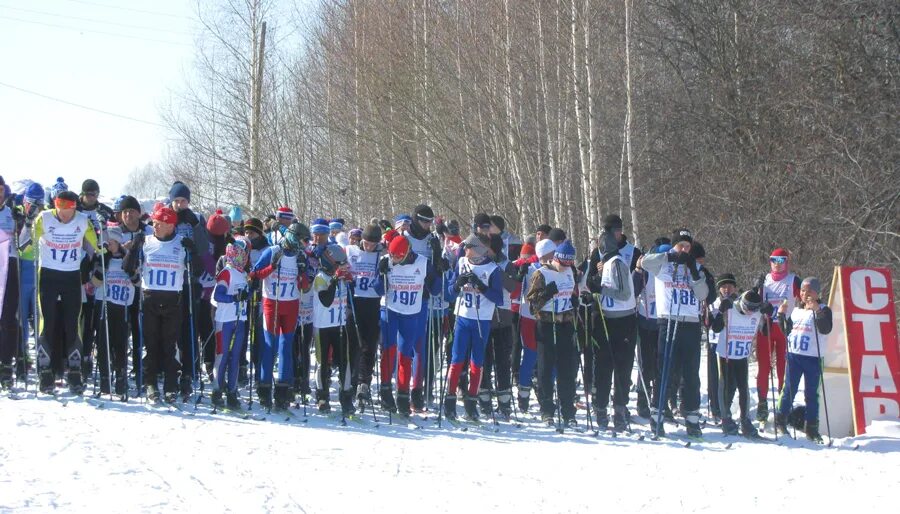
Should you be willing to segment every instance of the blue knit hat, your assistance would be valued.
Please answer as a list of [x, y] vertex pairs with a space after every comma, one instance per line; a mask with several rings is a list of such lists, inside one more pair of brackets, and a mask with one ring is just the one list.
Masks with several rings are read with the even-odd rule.
[[191, 199], [191, 194], [190, 190], [187, 185], [180, 181], [175, 181], [171, 187], [169, 192], [169, 196], [173, 201], [177, 198], [185, 198], [189, 203]]
[[242, 222], [242, 211], [240, 206], [235, 205], [230, 209], [229, 213], [229, 217], [232, 222]]
[[401, 214], [394, 217], [394, 228], [398, 229], [404, 224], [408, 223], [412, 224], [412, 217], [406, 214]]
[[23, 195], [25, 200], [33, 204], [43, 204], [44, 200], [45, 194], [44, 188], [37, 182], [33, 182], [26, 188]]
[[53, 185], [50, 186], [49, 191], [49, 201], [46, 203], [51, 203], [58, 195], [61, 192], [69, 190], [67, 185], [62, 177], [58, 177]]
[[573, 262], [576, 257], [576, 250], [573, 244], [567, 239], [557, 246], [554, 256], [555, 259], [562, 262]]
[[310, 228], [312, 234], [329, 234], [329, 229], [328, 222], [323, 218], [317, 218], [312, 221]]
[[328, 227], [330, 231], [339, 231], [343, 229], [343, 223], [341, 223], [335, 220], [333, 220], [333, 221], [329, 223]]

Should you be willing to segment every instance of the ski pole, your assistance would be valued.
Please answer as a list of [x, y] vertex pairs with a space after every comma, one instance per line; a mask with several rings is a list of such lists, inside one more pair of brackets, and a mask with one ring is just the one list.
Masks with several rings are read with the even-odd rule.
[[825, 385], [825, 374], [824, 376], [825, 369], [820, 347], [818, 333], [818, 328], [816, 325], [816, 311], [812, 313], [813, 321], [812, 319], [813, 327], [812, 327], [816, 342], [817, 356], [820, 366], [820, 380], [822, 388], [823, 399], [825, 414], [826, 424], [829, 440], [827, 446], [830, 447], [833, 445], [833, 437], [830, 430], [830, 425], [827, 402], [827, 397]]
[[[270, 350], [277, 355], [280, 337], [279, 334], [280, 324], [278, 316], [280, 290], [279, 292], [280, 279], [281, 259], [279, 258], [275, 274], [274, 291], [274, 306], [272, 330], [273, 338], [273, 346]], [[270, 402], [266, 409], [269, 414], [272, 409], [272, 402]], [[273, 354], [272, 373], [274, 375], [274, 356]], [[271, 385], [272, 381], [271, 379], [267, 380], [267, 385]]]
[[[773, 406], [773, 416], [778, 410], [778, 404], [777, 404], [775, 384], [773, 369], [777, 364], [777, 353], [776, 344], [773, 337], [771, 318], [767, 317], [766, 321], [768, 330], [769, 352], [768, 356], [770, 363], [769, 370], [770, 388], [772, 396]], [[773, 423], [773, 428], [776, 442], [778, 439], [778, 428], [777, 423]], [[773, 350], [776, 357], [773, 360]]]
[[253, 398], [252, 392], [255, 375], [257, 371], [257, 367], [255, 363], [254, 354], [256, 350], [256, 328], [257, 314], [256, 310], [258, 306], [257, 295], [257, 291], [252, 289], [249, 301], [248, 313], [249, 321], [248, 319], [249, 330], [248, 339], [250, 355], [248, 362], [250, 370], [248, 398], [248, 410], [252, 410]]
[[[562, 434], [564, 430], [562, 422], [561, 405], [561, 400], [558, 389], [559, 374], [557, 369], [557, 378], [553, 381], [554, 393], [556, 397], [557, 423], [556, 431], [561, 434]], [[554, 305], [551, 311], [553, 341], [554, 351], [554, 356], [557, 365], [559, 363], [557, 337], [556, 331], [557, 327], [556, 320], [556, 305]]]
[[192, 291], [193, 287], [192, 280], [193, 275], [192, 270], [192, 258], [190, 252], [186, 252], [187, 256], [187, 267], [188, 275], [187, 279], [188, 285], [189, 316], [190, 334], [192, 387], [197, 390], [198, 386], [197, 383], [196, 362], [196, 343], [194, 326], [193, 305], [193, 295]]
[[[656, 415], [657, 424], [653, 439], [659, 439], [660, 429], [663, 423], [664, 405], [668, 398], [667, 390], [671, 360], [671, 356], [674, 345], [674, 341], [677, 334], [678, 322], [680, 311], [681, 302], [678, 302], [678, 307], [675, 317], [673, 330], [673, 320], [667, 318], [667, 324], [665, 340], [666, 342], [663, 354], [663, 367], [659, 387], [659, 397], [657, 403], [658, 409]], [[677, 286], [677, 273], [678, 269], [677, 264], [673, 267], [672, 277], [674, 282]], [[670, 300], [670, 312], [678, 294], [673, 290], [673, 296]]]
[[[639, 340], [637, 345], [638, 359], [638, 372], [639, 378], [648, 407], [652, 404], [643, 372], [644, 364], [642, 345], [643, 345], [643, 340], [639, 333]], [[644, 318], [649, 322], [651, 318], [649, 316], [649, 310], [647, 302], [647, 295], [646, 291], [647, 285], [645, 272], [641, 269], [641, 275], [643, 288], [642, 295], [642, 302], [645, 312]]]
[[[103, 298], [101, 308], [101, 316], [104, 321], [107, 370], [108, 387], [110, 399], [112, 402], [112, 393], [113, 387], [110, 346], [110, 336], [108, 320], [107, 298], [109, 294], [107, 287], [107, 276], [105, 262], [105, 256], [101, 254], [100, 257], [102, 278]], [[102, 229], [99, 233], [101, 250], [104, 244]], [[107, 247], [106, 251], [109, 251]]]
[[[584, 381], [585, 395], [585, 399], [587, 403], [586, 410], [586, 414], [588, 425], [588, 429], [592, 432], [594, 431], [593, 426], [591, 410], [590, 390], [590, 386], [584, 378], [585, 376], [585, 368], [581, 355], [579, 355], [578, 362], [581, 374]], [[585, 334], [584, 351], [592, 351], [592, 349], [588, 347], [589, 327], [587, 320], [589, 319], [588, 306], [583, 306], [584, 312], [582, 322], [583, 330]]]

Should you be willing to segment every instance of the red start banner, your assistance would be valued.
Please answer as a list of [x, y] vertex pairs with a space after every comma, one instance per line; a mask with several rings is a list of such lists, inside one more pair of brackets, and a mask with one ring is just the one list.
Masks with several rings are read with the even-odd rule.
[[837, 296], [832, 296], [832, 309], [841, 312], [835, 312], [835, 321], [842, 320], [846, 346], [846, 362], [849, 373], [855, 434], [863, 434], [870, 423], [878, 419], [900, 420], [900, 343], [898, 337], [891, 272], [886, 268], [870, 268], [840, 267], [835, 270], [835, 283]]

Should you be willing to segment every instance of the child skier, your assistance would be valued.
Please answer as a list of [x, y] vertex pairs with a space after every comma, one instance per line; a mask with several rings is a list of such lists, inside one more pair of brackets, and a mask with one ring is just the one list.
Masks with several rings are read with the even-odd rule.
[[239, 235], [234, 242], [226, 245], [224, 257], [225, 266], [217, 275], [213, 297], [216, 303], [215, 320], [215, 353], [212, 403], [221, 407], [223, 390], [225, 391], [227, 407], [236, 410], [240, 408], [237, 387], [237, 383], [241, 355], [244, 351], [243, 343], [245, 339], [249, 293], [248, 281], [246, 269], [249, 257], [250, 241]]

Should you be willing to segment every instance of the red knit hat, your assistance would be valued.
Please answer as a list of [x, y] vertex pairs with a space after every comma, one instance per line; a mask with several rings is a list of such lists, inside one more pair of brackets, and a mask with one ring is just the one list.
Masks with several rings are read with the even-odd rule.
[[286, 206], [282, 206], [277, 209], [275, 214], [278, 219], [289, 219], [291, 220], [295, 218], [295, 216], [291, 208]]
[[161, 223], [172, 224], [174, 225], [177, 224], [178, 218], [177, 214], [172, 208], [168, 207], [162, 207], [154, 211], [152, 215], [153, 220]]
[[405, 258], [409, 252], [410, 246], [408, 239], [403, 236], [395, 236], [390, 242], [388, 248], [390, 255], [395, 258], [401, 260]]
[[771, 254], [770, 256], [775, 257], [789, 257], [789, 253], [785, 250], [781, 248], [776, 248]]
[[526, 243], [522, 246], [520, 251], [520, 255], [524, 256], [527, 255], [535, 255], [535, 249], [534, 245]]
[[230, 224], [223, 214], [223, 211], [219, 209], [207, 220], [206, 228], [211, 235], [220, 236], [227, 234], [230, 228]]

